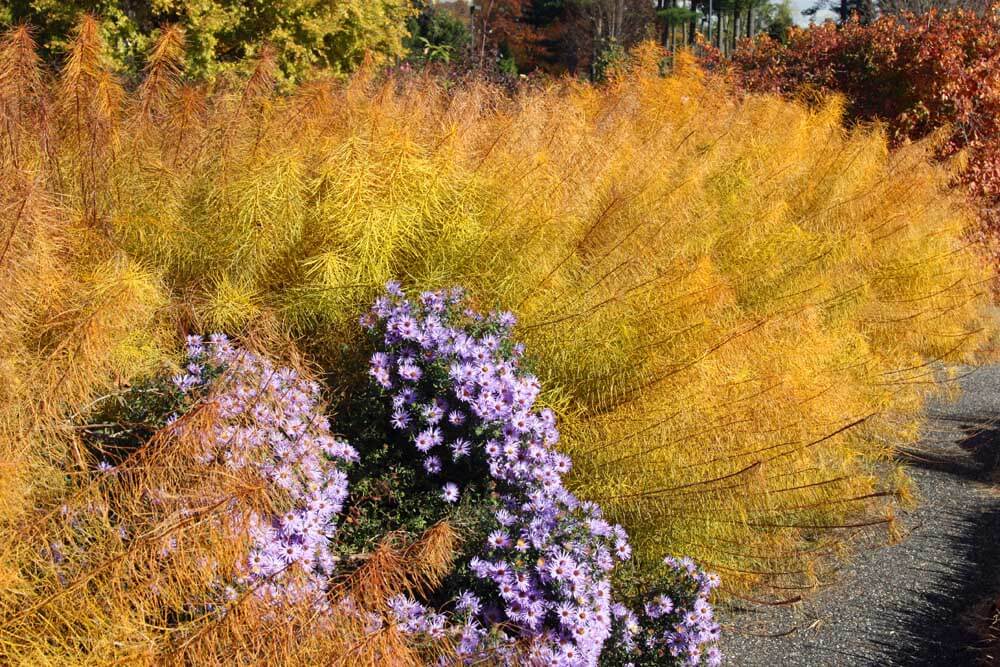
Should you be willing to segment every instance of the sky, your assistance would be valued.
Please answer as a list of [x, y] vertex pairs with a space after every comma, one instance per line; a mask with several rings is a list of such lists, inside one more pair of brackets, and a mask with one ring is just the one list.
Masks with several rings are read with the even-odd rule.
[[[810, 7], [814, 4], [815, 0], [790, 0], [793, 7], [793, 17], [798, 25], [804, 26], [809, 24], [810, 17], [802, 15], [801, 11]], [[818, 13], [815, 17], [816, 22], [819, 23], [823, 21], [827, 18], [835, 18], [835, 14], [826, 10]]]

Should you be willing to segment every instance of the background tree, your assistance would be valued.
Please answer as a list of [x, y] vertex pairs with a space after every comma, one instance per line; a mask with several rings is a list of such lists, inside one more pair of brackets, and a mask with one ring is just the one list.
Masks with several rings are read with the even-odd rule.
[[410, 18], [408, 24], [409, 36], [405, 39], [405, 44], [413, 59], [426, 62], [435, 61], [450, 62], [466, 53], [471, 42], [471, 34], [466, 24], [454, 12], [443, 8], [426, 0], [416, 0], [415, 5], [420, 13]]
[[475, 40], [481, 61], [499, 60], [506, 63], [513, 59], [521, 73], [542, 69], [554, 74], [562, 71], [585, 72], [597, 79], [631, 48], [643, 39], [653, 39], [671, 50], [691, 46], [698, 32], [708, 33], [714, 45], [727, 54], [732, 53], [740, 39], [771, 30], [779, 37], [793, 23], [791, 6], [772, 5], [768, 0], [569, 0], [483, 0], [473, 4]]
[[676, 0], [658, 0], [656, 11], [657, 20], [661, 27], [660, 34], [660, 40], [663, 45], [673, 50], [679, 46], [687, 46], [693, 38], [693, 28], [687, 29], [696, 24], [702, 15], [695, 7], [694, 1], [682, 5]]
[[793, 11], [790, 0], [783, 0], [780, 4], [769, 3], [763, 6], [760, 11], [761, 30], [767, 33], [770, 38], [781, 43], [786, 43], [788, 38], [788, 32], [794, 25]]
[[[701, 6], [706, 15], [704, 31], [708, 39], [706, 41], [718, 49], [722, 55], [729, 55], [735, 52], [739, 40], [753, 36], [762, 31], [769, 29], [771, 16], [778, 11], [768, 0], [714, 0], [710, 3], [704, 0]], [[791, 20], [789, 8], [789, 22]]]
[[581, 59], [574, 15], [569, 11], [571, 3], [567, 0], [483, 0], [472, 4], [474, 40], [477, 60], [483, 65], [497, 62], [522, 72], [541, 70], [553, 73], [577, 70]]
[[589, 65], [593, 75], [595, 65], [611, 54], [628, 49], [644, 39], [655, 36], [655, 16], [654, 5], [646, 0], [566, 0], [567, 32], [566, 47], [574, 50], [580, 65]]
[[182, 25], [187, 40], [187, 73], [196, 77], [213, 77], [256, 53], [265, 42], [274, 49], [283, 79], [296, 80], [315, 67], [338, 73], [352, 71], [370, 52], [377, 61], [403, 56], [405, 52], [403, 41], [407, 34], [407, 20], [415, 11], [410, 0], [157, 0], [153, 2], [136, 2], [128, 0], [18, 0], [0, 5], [0, 19], [8, 23], [25, 22], [35, 27], [44, 58], [57, 59], [65, 50], [72, 26], [83, 12], [99, 16], [112, 59], [118, 68], [135, 77], [141, 69], [142, 56], [148, 51], [164, 23]]

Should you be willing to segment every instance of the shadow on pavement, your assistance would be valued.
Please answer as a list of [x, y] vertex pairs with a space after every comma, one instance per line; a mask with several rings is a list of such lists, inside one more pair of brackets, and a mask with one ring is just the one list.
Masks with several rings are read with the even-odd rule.
[[[1000, 655], [995, 651], [999, 643], [987, 641], [1000, 590], [1000, 506], [986, 502], [989, 496], [984, 496], [984, 505], [979, 512], [970, 507], [960, 515], [952, 515], [948, 524], [956, 530], [950, 535], [942, 535], [940, 539], [950, 539], [965, 557], [956, 562], [939, 564], [947, 573], [936, 590], [924, 593], [922, 603], [914, 609], [897, 611], [905, 620], [903, 641], [895, 643], [895, 663], [910, 667], [980, 665], [1000, 665]], [[923, 452], [904, 452], [900, 458], [911, 466], [943, 472], [979, 482], [996, 482], [1000, 457], [1000, 427], [990, 420], [958, 417], [939, 418], [940, 421], [955, 422], [963, 437], [955, 441], [954, 457], [947, 454], [928, 456]]]
[[924, 449], [912, 448], [902, 448], [896, 457], [900, 460], [910, 466], [943, 472], [979, 482], [997, 482], [1000, 471], [1000, 425], [992, 419], [958, 416], [938, 416], [936, 422], [952, 424], [963, 436], [952, 444], [947, 450], [931, 452]]

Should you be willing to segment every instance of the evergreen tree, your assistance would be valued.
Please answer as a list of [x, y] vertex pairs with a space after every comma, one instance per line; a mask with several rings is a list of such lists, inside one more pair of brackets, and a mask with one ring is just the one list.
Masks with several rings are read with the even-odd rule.
[[415, 4], [420, 13], [410, 19], [408, 25], [410, 36], [404, 41], [411, 58], [420, 61], [435, 61], [450, 62], [465, 53], [471, 41], [471, 37], [468, 27], [453, 12], [443, 9], [427, 0], [416, 0]]
[[790, 0], [784, 0], [778, 4], [768, 4], [761, 8], [761, 13], [762, 31], [766, 32], [773, 39], [782, 43], [786, 43], [789, 29], [794, 25], [794, 22]]

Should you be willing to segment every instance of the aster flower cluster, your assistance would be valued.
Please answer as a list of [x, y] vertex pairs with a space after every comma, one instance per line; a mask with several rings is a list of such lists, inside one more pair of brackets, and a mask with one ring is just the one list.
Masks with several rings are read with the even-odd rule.
[[233, 506], [232, 527], [249, 533], [251, 549], [237, 576], [237, 583], [251, 588], [261, 598], [276, 604], [307, 602], [323, 609], [327, 605], [325, 593], [336, 563], [330, 546], [336, 532], [336, 522], [348, 493], [348, 481], [341, 465], [358, 460], [356, 451], [347, 443], [333, 435], [322, 409], [319, 385], [300, 376], [293, 368], [276, 367], [266, 359], [233, 346], [224, 335], [214, 334], [206, 340], [197, 336], [188, 337], [184, 371], [171, 379], [187, 405], [197, 400], [213, 401], [218, 417], [203, 438], [198, 456], [199, 463], [222, 465], [234, 471], [250, 470], [260, 475], [287, 500], [285, 512], [275, 516]]
[[[377, 343], [368, 368], [378, 397], [367, 393], [344, 424], [366, 456], [332, 434], [316, 383], [233, 344], [222, 334], [188, 338], [183, 370], [169, 381], [176, 391], [162, 392], [162, 385], [127, 404], [143, 423], [162, 425], [164, 414], [171, 429], [197, 428], [198, 464], [253, 474], [268, 483], [280, 508], [265, 510], [232, 500], [227, 507], [229, 528], [248, 536], [251, 547], [235, 573], [223, 574], [218, 586], [228, 600], [247, 590], [271, 605], [275, 614], [288, 603], [307, 603], [320, 612], [316, 620], [326, 622], [346, 612], [372, 634], [391, 624], [434, 657], [446, 653], [464, 663], [612, 666], [720, 664], [722, 658], [714, 644], [720, 635], [708, 599], [719, 578], [703, 573], [688, 559], [663, 561], [666, 572], [641, 582], [615, 571], [620, 588], [654, 593], [624, 604], [612, 598], [611, 574], [617, 563], [631, 559], [631, 548], [624, 529], [605, 520], [598, 505], [578, 500], [563, 484], [572, 462], [553, 448], [560, 438], [553, 411], [536, 406], [541, 384], [526, 368], [523, 347], [512, 340], [515, 318], [509, 313], [480, 314], [466, 307], [463, 291], [427, 292], [412, 300], [394, 283], [361, 320]], [[339, 555], [351, 554], [401, 521], [420, 525], [449, 507], [483, 540], [466, 547], [449, 579], [423, 603], [403, 594], [389, 599], [384, 611], [357, 608], [349, 597], [330, 602], [329, 589]], [[359, 509], [380, 499], [365, 489], [401, 482], [393, 511]], [[352, 485], [360, 499], [351, 509], [354, 528], [337, 531], [348, 494], [347, 464], [354, 463]], [[207, 428], [180, 417], [197, 404], [208, 404], [214, 417]], [[103, 477], [115, 478], [119, 467], [103, 459], [95, 471]], [[52, 543], [50, 559], [64, 561], [62, 544]], [[146, 490], [150, 503], [165, 503], [157, 489]], [[179, 547], [172, 536], [162, 548], [166, 555]], [[113, 457], [122, 444], [108, 437]], [[409, 519], [408, 502], [422, 508]], [[439, 664], [454, 664], [453, 657], [442, 657]]]
[[[407, 435], [427, 474], [439, 478], [443, 499], [456, 502], [471, 479], [488, 478], [495, 486], [502, 504], [481, 554], [468, 563], [470, 571], [491, 593], [482, 601], [466, 592], [462, 600], [478, 609], [480, 620], [488, 627], [504, 627], [500, 635], [527, 647], [529, 663], [550, 665], [596, 665], [612, 627], [610, 572], [616, 561], [629, 559], [631, 550], [624, 530], [605, 521], [597, 504], [581, 502], [562, 485], [571, 461], [553, 448], [559, 437], [552, 410], [534, 408], [541, 384], [523, 368], [523, 349], [510, 340], [515, 319], [508, 313], [494, 313], [485, 317], [462, 307], [464, 296], [460, 290], [422, 293], [417, 301], [409, 300], [397, 284], [392, 284], [361, 323], [376, 336], [380, 350], [371, 357], [370, 375], [392, 397], [392, 427]], [[481, 636], [480, 626], [468, 623], [468, 637]], [[465, 648], [471, 654], [480, 649], [470, 641]]]
[[[421, 637], [431, 641], [437, 641], [447, 636], [451, 637], [456, 656], [466, 664], [477, 664], [503, 654], [514, 657], [516, 653], [512, 649], [512, 644], [495, 635], [491, 637], [488, 632], [478, 620], [483, 610], [481, 600], [471, 592], [465, 591], [455, 600], [453, 612], [448, 616], [434, 611], [405, 595], [398, 595], [388, 601], [391, 619], [405, 634]], [[454, 664], [449, 659], [441, 659], [440, 664]]]
[[[412, 645], [423, 645], [431, 649], [451, 646], [459, 661], [465, 664], [481, 664], [485, 661], [495, 665], [496, 649], [504, 650], [504, 646], [496, 641], [488, 641], [487, 632], [478, 620], [482, 607], [478, 597], [469, 592], [464, 592], [453, 601], [451, 613], [445, 614], [434, 610], [405, 594], [396, 595], [386, 600], [386, 611], [380, 612], [366, 610], [358, 606], [350, 596], [343, 597], [337, 603], [338, 612], [359, 622], [365, 633], [370, 635], [382, 631], [389, 623], [409, 638]], [[455, 659], [446, 651], [435, 663], [441, 667], [456, 665]], [[508, 642], [508, 653], [512, 653]]]
[[645, 601], [636, 613], [623, 604], [615, 603], [612, 607], [614, 623], [613, 663], [628, 667], [655, 666], [673, 663], [716, 667], [722, 663], [722, 655], [716, 644], [720, 637], [720, 626], [715, 622], [712, 607], [708, 599], [711, 593], [721, 582], [717, 575], [701, 571], [691, 559], [667, 557], [656, 581], [644, 594]]

